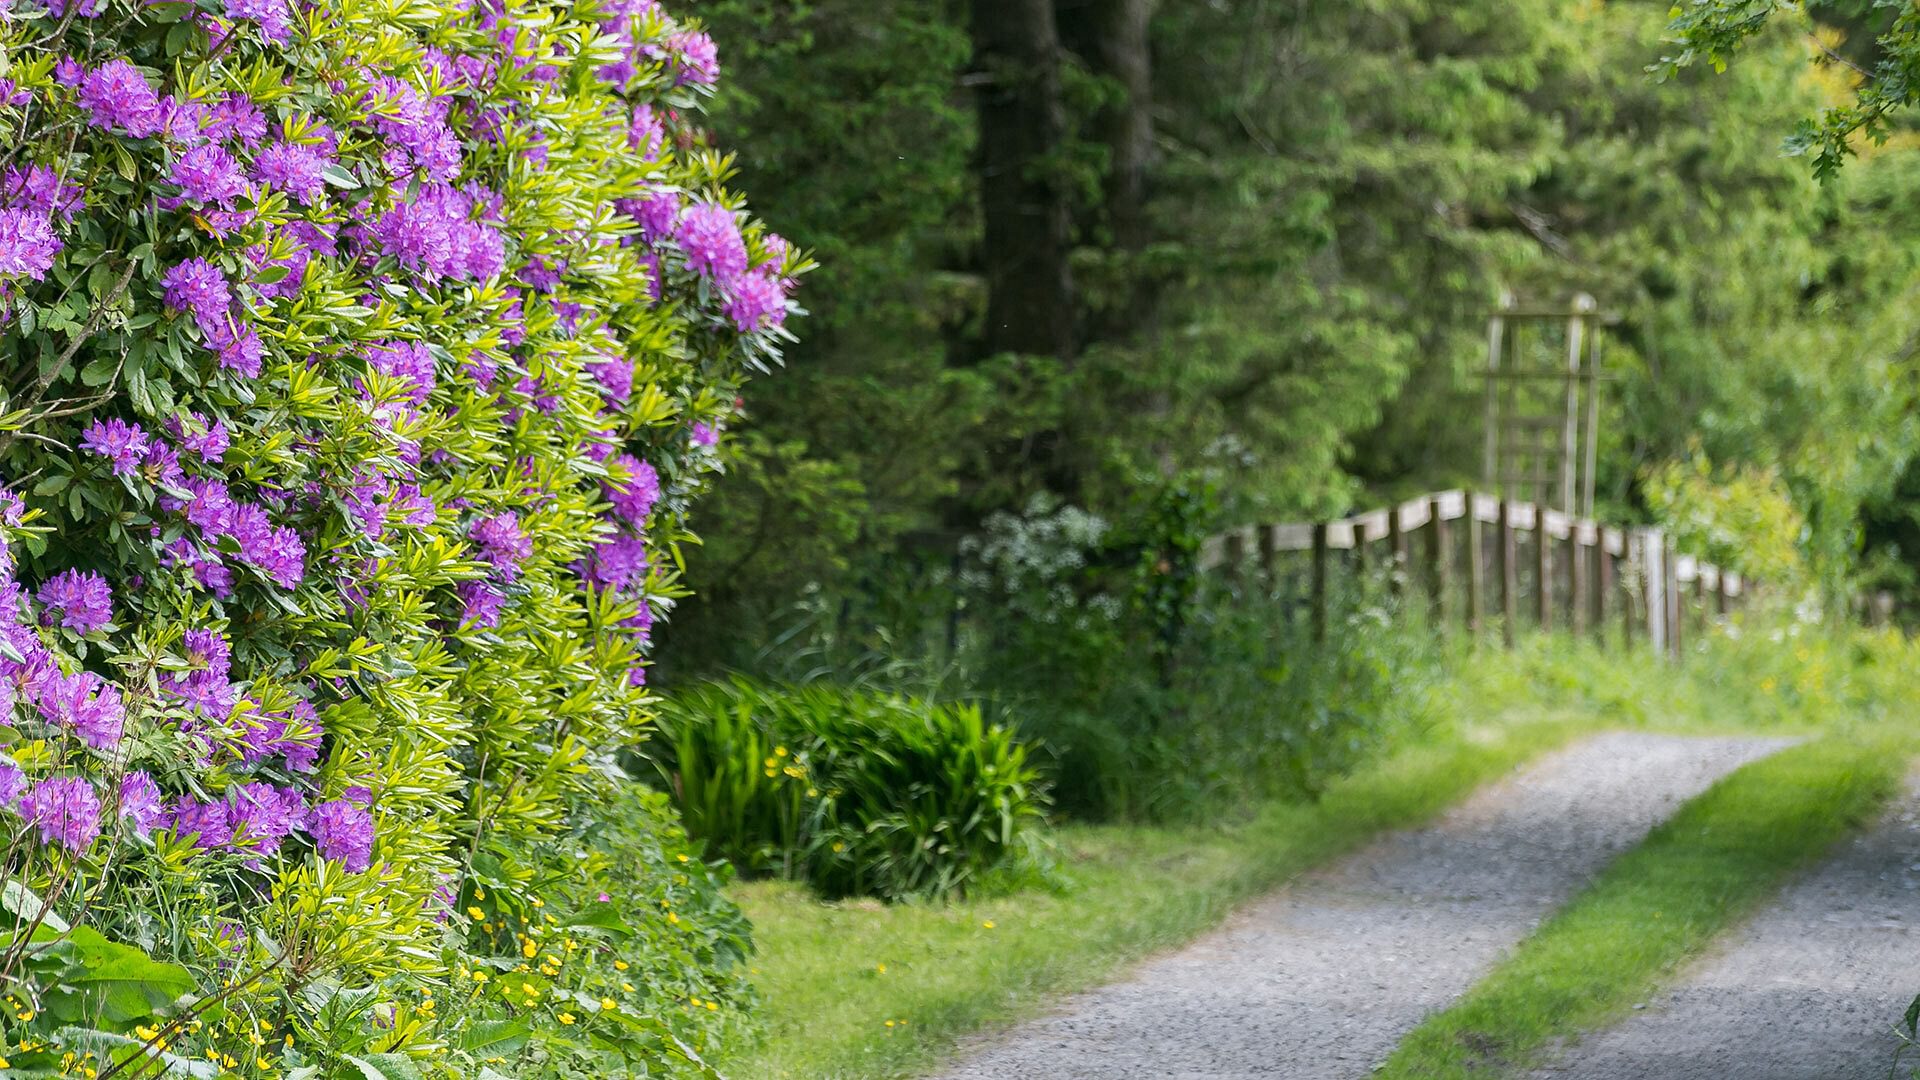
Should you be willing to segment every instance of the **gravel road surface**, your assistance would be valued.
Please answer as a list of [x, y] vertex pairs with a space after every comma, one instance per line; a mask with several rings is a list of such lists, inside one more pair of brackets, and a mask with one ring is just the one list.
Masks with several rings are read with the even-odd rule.
[[[1478, 792], [1428, 828], [1391, 835], [1248, 906], [1202, 940], [1144, 963], [1115, 985], [1067, 999], [1055, 1013], [973, 1045], [944, 1080], [1186, 1080], [1265, 1077], [1311, 1080], [1365, 1077], [1423, 1017], [1451, 1002], [1608, 861], [1693, 796], [1730, 771], [1787, 745], [1787, 740], [1615, 733], [1598, 736], [1557, 752]], [[1915, 963], [1913, 952], [1890, 947], [1886, 959]], [[1592, 1073], [1596, 1076], [1657, 1076], [1657, 1072]]]

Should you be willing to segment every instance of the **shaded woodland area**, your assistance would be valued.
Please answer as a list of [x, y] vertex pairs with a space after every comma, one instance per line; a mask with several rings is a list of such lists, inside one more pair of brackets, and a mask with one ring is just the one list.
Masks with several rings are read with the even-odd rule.
[[1817, 581], [1910, 587], [1920, 538], [1913, 516], [1915, 261], [1908, 234], [1916, 172], [1903, 134], [1824, 184], [1781, 146], [1797, 122], [1848, 95], [1885, 13], [1864, 4], [1816, 5], [1817, 21], [1777, 20], [1724, 75], [1703, 66], [1654, 79], [1669, 5], [1528, 0], [1147, 3], [1143, 0], [719, 1], [701, 12], [737, 58], [714, 120], [768, 216], [818, 249], [807, 331], [782, 376], [758, 387], [737, 435], [742, 454], [701, 523], [708, 544], [688, 557], [697, 597], [675, 614], [666, 669], [749, 664], [769, 640], [901, 641], [941, 621], [956, 553], [995, 514], [1076, 508], [1139, 535], [1173, 489], [1194, 494], [1210, 526], [1308, 518], [1479, 479], [1479, 381], [1487, 316], [1502, 288], [1543, 303], [1589, 291], [1612, 316], [1597, 496], [1609, 520], [1647, 520], [1669, 508], [1674, 478], [1697, 474], [1792, 505], [1785, 542]]

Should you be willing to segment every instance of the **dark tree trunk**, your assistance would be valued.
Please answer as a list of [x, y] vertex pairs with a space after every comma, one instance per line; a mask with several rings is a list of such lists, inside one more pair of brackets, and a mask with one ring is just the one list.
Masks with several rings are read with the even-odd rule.
[[987, 353], [1015, 352], [1071, 359], [1075, 345], [1074, 291], [1069, 264], [1071, 233], [1069, 194], [1059, 169], [1059, 157], [1067, 126], [1061, 93], [1060, 48], [1052, 0], [972, 0], [972, 23], [980, 128], [979, 169], [983, 220], [983, 263], [989, 290], [983, 343]]
[[1063, 38], [1093, 73], [1114, 81], [1122, 93], [1121, 99], [1100, 112], [1093, 125], [1093, 134], [1109, 151], [1109, 165], [1104, 186], [1104, 217], [1114, 248], [1133, 254], [1143, 250], [1150, 236], [1145, 214], [1148, 179], [1154, 152], [1152, 119], [1152, 69], [1149, 32], [1152, 0], [1059, 0], [1059, 15]]

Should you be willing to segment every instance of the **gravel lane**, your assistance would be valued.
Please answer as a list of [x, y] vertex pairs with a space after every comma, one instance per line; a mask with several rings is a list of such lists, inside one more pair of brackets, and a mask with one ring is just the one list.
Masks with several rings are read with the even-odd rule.
[[977, 1046], [945, 1080], [1186, 1080], [1258, 1077], [1310, 1080], [1365, 1077], [1426, 1014], [1449, 1003], [1606, 862], [1718, 777], [1788, 744], [1788, 740], [1684, 737], [1621, 733], [1601, 735], [1562, 750], [1480, 791], [1428, 828], [1392, 835], [1255, 903], [1194, 944], [1147, 961], [1119, 983], [1066, 1000], [1059, 1011]]
[[1920, 986], [1920, 782], [1911, 780], [1906, 793], [1873, 829], [1849, 840], [1826, 862], [1783, 892], [1780, 900], [1724, 940], [1685, 972], [1678, 983], [1614, 1029], [1587, 1037], [1564, 1052], [1557, 1063], [1531, 1074], [1539, 1080], [1721, 1080], [1886, 1080], [1898, 1043], [1891, 1031]]

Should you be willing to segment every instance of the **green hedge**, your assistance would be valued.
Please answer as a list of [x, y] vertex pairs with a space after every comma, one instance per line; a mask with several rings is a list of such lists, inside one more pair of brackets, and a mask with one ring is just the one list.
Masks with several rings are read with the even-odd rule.
[[661, 709], [658, 739], [650, 747], [657, 774], [678, 804], [689, 833], [744, 872], [802, 879], [827, 895], [938, 896], [963, 891], [987, 872], [1017, 867], [1030, 860], [1047, 799], [1026, 747], [1003, 727], [989, 723], [976, 703], [945, 703], [824, 685], [768, 686], [738, 677], [674, 692]]

